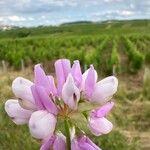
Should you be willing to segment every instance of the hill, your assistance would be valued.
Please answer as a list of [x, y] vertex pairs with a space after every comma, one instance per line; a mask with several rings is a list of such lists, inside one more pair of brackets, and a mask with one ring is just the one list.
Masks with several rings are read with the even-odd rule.
[[92, 22], [84, 21], [80, 22], [66, 23], [59, 26], [43, 26], [27, 28], [25, 27], [19, 28], [14, 28], [10, 30], [5, 30], [7, 31], [0, 30], [0, 38], [19, 38], [37, 36], [41, 36], [45, 35], [50, 36], [58, 34], [61, 35], [62, 33], [63, 37], [65, 35], [88, 35], [92, 34], [96, 35], [120, 34], [138, 34], [136, 33], [142, 34], [146, 34], [150, 33], [150, 29], [149, 31], [150, 25], [150, 20], [131, 20], [123, 21], [113, 20], [109, 20], [111, 21], [97, 22]]

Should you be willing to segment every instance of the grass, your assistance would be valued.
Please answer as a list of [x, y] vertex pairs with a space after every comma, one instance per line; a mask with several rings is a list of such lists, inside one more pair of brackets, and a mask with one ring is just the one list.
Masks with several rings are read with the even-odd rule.
[[[142, 100], [136, 98], [139, 96], [134, 96], [130, 100], [128, 94], [133, 95], [136, 90], [142, 93], [143, 88], [142, 86], [134, 87], [130, 87], [131, 92], [128, 89], [131, 84], [135, 84], [130, 82], [130, 85], [125, 81], [129, 80], [128, 77], [124, 80], [123, 77], [119, 77], [121, 82], [119, 88], [117, 95], [115, 97], [115, 102], [116, 104], [112, 112], [108, 117], [112, 121], [114, 125], [114, 129], [110, 134], [98, 137], [93, 136], [89, 135], [95, 143], [97, 143], [102, 149], [107, 150], [107, 149], [112, 150], [118, 150], [116, 149], [125, 150], [146, 150], [145, 147], [141, 147], [141, 143], [149, 146], [149, 135], [145, 134], [145, 133], [150, 131], [150, 112], [149, 114], [150, 103], [146, 97], [142, 97]], [[0, 105], [0, 132], [1, 130], [0, 139], [0, 149], [15, 150], [20, 150], [20, 146], [22, 150], [34, 150], [39, 149], [40, 144], [38, 140], [33, 139], [29, 133], [28, 127], [26, 125], [20, 126], [15, 125], [7, 115], [4, 110], [4, 103], [7, 99], [15, 97], [14, 96], [11, 90], [11, 83], [13, 79], [17, 76], [23, 76], [30, 79], [32, 78], [31, 69], [27, 69], [29, 70], [25, 70], [26, 74], [23, 73], [25, 72], [11, 71], [8, 73], [1, 73], [0, 76], [1, 80], [0, 81], [0, 88], [1, 92], [0, 97], [1, 102]], [[144, 140], [143, 141], [143, 136], [146, 136]], [[142, 81], [137, 81], [140, 82]]]

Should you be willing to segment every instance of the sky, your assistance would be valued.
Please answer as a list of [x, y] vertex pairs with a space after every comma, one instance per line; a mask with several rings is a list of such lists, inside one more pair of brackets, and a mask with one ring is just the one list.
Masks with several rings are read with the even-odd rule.
[[84, 21], [84, 20], [89, 21], [100, 21], [116, 19], [120, 20], [129, 19], [150, 19], [150, 0], [0, 0], [0, 25], [7, 25], [24, 26], [28, 26], [51, 25], [58, 25], [65, 22]]

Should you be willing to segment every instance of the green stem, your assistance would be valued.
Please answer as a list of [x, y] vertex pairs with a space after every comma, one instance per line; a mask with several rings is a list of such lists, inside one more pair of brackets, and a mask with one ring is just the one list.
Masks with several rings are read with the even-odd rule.
[[69, 123], [67, 117], [64, 121], [66, 133], [66, 138], [67, 146], [67, 150], [71, 150], [71, 143], [70, 136]]

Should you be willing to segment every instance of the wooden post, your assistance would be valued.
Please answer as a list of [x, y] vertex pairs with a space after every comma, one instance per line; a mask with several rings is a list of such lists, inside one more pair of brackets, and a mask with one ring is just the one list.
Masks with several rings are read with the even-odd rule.
[[7, 72], [7, 68], [5, 60], [2, 60], [2, 70], [4, 73]]
[[113, 65], [113, 67], [112, 74], [115, 75], [116, 75], [116, 65]]
[[22, 58], [21, 61], [21, 71], [24, 72], [25, 68], [24, 64], [24, 60]]

